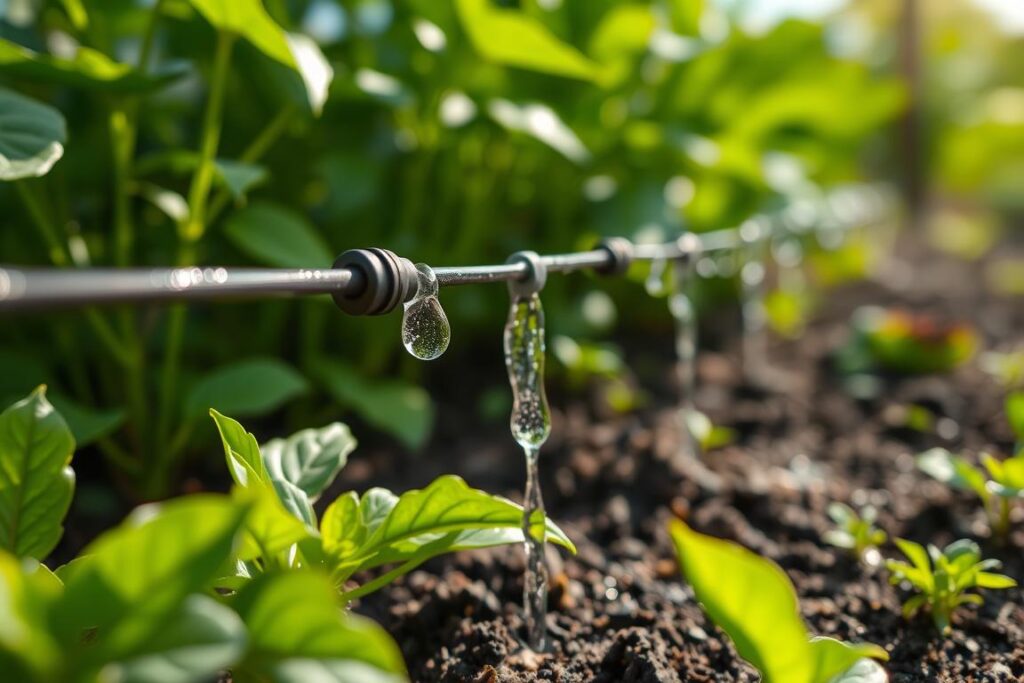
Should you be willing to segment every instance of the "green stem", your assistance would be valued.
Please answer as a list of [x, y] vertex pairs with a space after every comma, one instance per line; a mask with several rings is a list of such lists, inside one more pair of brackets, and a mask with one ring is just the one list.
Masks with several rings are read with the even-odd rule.
[[[278, 111], [277, 115], [263, 128], [257, 136], [243, 152], [238, 160], [244, 163], [253, 163], [262, 157], [280, 137], [286, 129], [294, 112], [294, 107], [287, 106]], [[231, 200], [231, 192], [226, 188], [221, 188], [211, 200], [207, 223], [212, 225]]]
[[411, 571], [424, 562], [428, 558], [414, 558], [379, 576], [371, 581], [350, 591], [342, 591], [340, 595], [342, 603], [348, 603], [358, 598], [373, 592], [381, 588], [397, 578]]
[[33, 221], [39, 230], [46, 244], [50, 260], [59, 267], [66, 267], [72, 264], [66, 243], [60, 239], [57, 229], [53, 224], [44, 206], [26, 181], [20, 180], [14, 183], [19, 195], [24, 203]]
[[[193, 176], [188, 198], [189, 216], [178, 226], [179, 244], [177, 262], [179, 266], [193, 265], [196, 258], [197, 244], [206, 230], [206, 206], [214, 174], [214, 161], [219, 143], [223, 112], [223, 105], [234, 35], [221, 31], [218, 36], [208, 102], [204, 117], [201, 135], [199, 164]], [[181, 303], [170, 309], [165, 354], [162, 368], [158, 408], [156, 461], [151, 469], [150, 491], [157, 494], [162, 493], [173, 453], [168, 442], [172, 420], [176, 415], [174, 409], [177, 398], [180, 360], [187, 311]]]

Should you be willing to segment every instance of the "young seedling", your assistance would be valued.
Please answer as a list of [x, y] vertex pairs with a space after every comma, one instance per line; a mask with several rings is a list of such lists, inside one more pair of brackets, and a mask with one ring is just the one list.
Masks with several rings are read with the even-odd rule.
[[822, 538], [825, 542], [836, 547], [848, 550], [866, 564], [873, 567], [880, 565], [881, 557], [877, 547], [887, 541], [886, 532], [874, 526], [877, 516], [877, 510], [871, 506], [862, 507], [859, 515], [854, 509], [842, 503], [834, 502], [828, 506], [828, 514], [837, 527], [826, 532]]
[[831, 638], [811, 637], [799, 613], [796, 593], [786, 574], [775, 564], [733, 543], [699, 534], [677, 519], [669, 526], [682, 571], [711, 620], [730, 637], [739, 655], [761, 672], [763, 683], [884, 683], [887, 679], [886, 672], [874, 660], [888, 660], [886, 650], [874, 644], [849, 644]]
[[900, 310], [865, 307], [855, 312], [852, 323], [855, 332], [851, 343], [864, 349], [876, 365], [891, 371], [907, 374], [918, 374], [951, 371], [970, 358], [978, 346], [977, 333], [965, 323], [945, 324], [925, 315]]
[[927, 607], [931, 613], [934, 624], [944, 634], [950, 633], [952, 613], [960, 606], [966, 604], [982, 605], [984, 599], [978, 594], [965, 592], [974, 588], [1003, 589], [1016, 586], [1016, 582], [1007, 576], [986, 571], [1000, 566], [999, 561], [994, 559], [982, 560], [979, 545], [968, 539], [961, 539], [950, 544], [940, 551], [935, 545], [929, 545], [927, 551], [921, 545], [905, 539], [896, 539], [896, 544], [911, 563], [889, 560], [885, 564], [891, 573], [890, 582], [894, 585], [907, 581], [918, 593], [907, 600], [903, 606], [903, 617], [910, 618], [922, 608]]
[[976, 466], [962, 456], [955, 455], [943, 448], [933, 448], [917, 456], [917, 465], [922, 471], [950, 487], [974, 492], [982, 502], [994, 537], [998, 539], [1005, 539], [1009, 532], [1011, 521], [1011, 509], [1014, 502], [1024, 498], [1024, 449], [1013, 457], [1002, 460], [983, 452], [980, 457], [982, 467]]
[[[260, 574], [283, 569], [314, 568], [329, 574], [345, 603], [381, 588], [434, 556], [449, 552], [523, 542], [522, 507], [506, 499], [473, 489], [457, 476], [441, 476], [422, 490], [412, 490], [398, 495], [382, 488], [374, 488], [360, 495], [352, 491], [341, 494], [328, 506], [319, 522], [312, 506], [343, 466], [355, 442], [344, 425], [336, 424], [317, 430], [305, 430], [285, 440], [276, 440], [262, 446], [237, 421], [211, 410], [222, 439], [229, 470], [236, 483], [235, 497], [252, 505], [232, 562], [226, 565], [216, 585], [238, 590]], [[545, 539], [575, 552], [572, 542], [550, 519], [543, 519]], [[354, 577], [376, 569], [379, 575], [356, 585]]]

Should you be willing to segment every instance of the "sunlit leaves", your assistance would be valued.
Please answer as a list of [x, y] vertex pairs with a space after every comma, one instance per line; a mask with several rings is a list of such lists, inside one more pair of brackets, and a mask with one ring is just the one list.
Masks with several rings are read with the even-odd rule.
[[75, 444], [68, 426], [45, 397], [45, 387], [39, 387], [29, 396], [0, 414], [0, 548], [20, 557], [44, 558], [55, 547], [63, 532], [62, 523], [71, 501], [75, 478], [70, 463]]
[[791, 582], [779, 567], [736, 544], [696, 533], [680, 521], [674, 521], [670, 529], [682, 571], [708, 615], [732, 640], [739, 655], [760, 671], [766, 683], [824, 683], [854, 666], [862, 658], [888, 659], [883, 648], [871, 644], [851, 645], [827, 638], [811, 638], [799, 614], [796, 595]]
[[48, 630], [47, 623], [49, 610], [59, 593], [59, 582], [54, 582], [45, 567], [30, 560], [20, 560], [12, 555], [0, 550], [0, 652], [0, 669], [9, 680], [29, 681], [37, 679], [52, 678], [58, 667], [60, 649]]
[[356, 441], [346, 425], [336, 422], [322, 428], [301, 430], [285, 439], [275, 439], [264, 444], [260, 449], [269, 472], [275, 477], [289, 481], [303, 491], [313, 502], [327, 488], [347, 461], [348, 456], [356, 446]]
[[[187, 596], [206, 587], [228, 557], [248, 509], [225, 496], [196, 495], [168, 503], [139, 507], [121, 526], [100, 536], [62, 576], [65, 580], [65, 593], [56, 608], [55, 624], [61, 641], [82, 664], [117, 661], [145, 650], [152, 638], [165, 627], [163, 620], [176, 613]], [[103, 635], [102, 641], [86, 649], [81, 644], [84, 631], [94, 628]]]
[[297, 68], [296, 61], [283, 30], [266, 11], [261, 0], [188, 0], [210, 24], [220, 31], [238, 35], [246, 39], [264, 54], [289, 67]]
[[[321, 533], [332, 570], [340, 581], [357, 571], [401, 563], [398, 573], [404, 573], [432, 556], [461, 549], [490, 546], [522, 541], [522, 507], [504, 498], [471, 488], [458, 476], [448, 475], [437, 479], [424, 489], [408, 491], [398, 496], [383, 489], [372, 489], [360, 498], [351, 493], [339, 497], [325, 512]], [[573, 542], [550, 520], [545, 520], [547, 540], [574, 551]]]
[[212, 408], [222, 412], [242, 416], [261, 415], [272, 411], [308, 390], [308, 383], [295, 369], [280, 360], [268, 358], [259, 358], [241, 361], [219, 368], [199, 380], [190, 390], [185, 401], [185, 415], [193, 419]]
[[500, 64], [534, 70], [549, 74], [589, 80], [597, 78], [598, 66], [573, 47], [561, 41], [537, 19], [522, 12], [498, 7], [489, 0], [455, 0], [460, 19], [476, 50], [484, 57]]
[[256, 579], [239, 593], [233, 604], [249, 630], [249, 646], [243, 662], [233, 670], [233, 679], [239, 683], [270, 681], [278, 683], [302, 683], [310, 681], [345, 683], [351, 681], [380, 683], [403, 680], [404, 666], [398, 649], [383, 629], [368, 620], [343, 611], [337, 601], [337, 594], [324, 576], [307, 571], [267, 574]]
[[66, 130], [64, 118], [56, 109], [4, 88], [0, 87], [0, 180], [6, 181], [45, 175], [63, 155]]

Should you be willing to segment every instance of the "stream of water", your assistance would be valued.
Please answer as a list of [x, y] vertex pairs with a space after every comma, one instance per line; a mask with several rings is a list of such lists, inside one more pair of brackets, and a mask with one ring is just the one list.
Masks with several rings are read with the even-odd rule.
[[526, 559], [526, 570], [524, 582], [524, 605], [528, 645], [535, 651], [543, 651], [546, 647], [547, 572], [544, 559], [545, 514], [538, 474], [539, 450], [550, 434], [550, 414], [544, 388], [545, 341], [544, 336], [544, 316], [539, 294], [513, 298], [504, 332], [505, 361], [513, 394], [513, 405], [510, 422], [512, 435], [525, 452], [527, 479], [524, 500], [523, 530]]

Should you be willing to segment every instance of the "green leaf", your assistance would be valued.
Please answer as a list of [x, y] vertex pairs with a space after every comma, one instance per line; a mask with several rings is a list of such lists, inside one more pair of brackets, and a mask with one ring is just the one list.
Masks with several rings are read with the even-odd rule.
[[218, 30], [243, 37], [267, 56], [291, 68], [297, 68], [296, 62], [288, 43], [285, 32], [266, 11], [261, 0], [188, 0], [205, 19]]
[[64, 7], [69, 19], [76, 30], [83, 31], [88, 28], [89, 18], [84, 6], [81, 0], [61, 0], [61, 3]]
[[[329, 506], [321, 532], [325, 546], [336, 561], [336, 568], [346, 575], [358, 570], [414, 559], [421, 561], [431, 556], [461, 547], [480, 547], [508, 542], [510, 536], [522, 542], [523, 508], [504, 498], [471, 488], [458, 476], [447, 475], [438, 478], [423, 490], [410, 490], [397, 497], [380, 489], [368, 492], [360, 502], [357, 515], [351, 494], [344, 495]], [[546, 522], [546, 536], [548, 540], [575, 552], [575, 546], [549, 518]], [[461, 535], [465, 532], [509, 528], [513, 536]]]
[[286, 36], [297, 65], [297, 70], [303, 82], [309, 107], [314, 116], [319, 117], [322, 112], [330, 91], [330, 86], [334, 76], [334, 70], [318, 45], [312, 38], [298, 33], [291, 33]]
[[456, 7], [461, 21], [475, 49], [485, 58], [500, 64], [585, 80], [594, 80], [599, 72], [599, 67], [573, 47], [562, 42], [535, 18], [519, 11], [495, 7], [489, 0], [456, 0]]
[[238, 248], [262, 264], [284, 268], [315, 268], [328, 267], [334, 259], [329, 248], [321, 236], [304, 217], [290, 209], [270, 202], [255, 202], [232, 215], [225, 226], [225, 234]]
[[55, 109], [0, 86], [0, 180], [8, 181], [45, 175], [64, 154], [63, 144], [66, 139], [66, 126], [63, 116]]
[[409, 449], [419, 449], [429, 436], [434, 420], [434, 407], [428, 394], [419, 386], [396, 380], [367, 381], [350, 367], [337, 361], [321, 360], [314, 366], [314, 372], [320, 379], [329, 393], [340, 403], [350, 407], [369, 424], [396, 437]]
[[249, 634], [249, 646], [244, 662], [233, 670], [234, 680], [239, 683], [272, 681], [276, 683], [304, 683], [309, 681], [347, 683], [354, 681], [381, 682], [403, 680], [404, 668], [400, 652], [386, 632], [371, 621], [343, 611], [337, 601], [337, 595], [326, 577], [309, 571], [292, 571], [284, 573], [269, 573], [256, 578], [239, 593], [233, 605], [247, 626]]
[[44, 567], [33, 560], [18, 559], [0, 549], [0, 650], [0, 671], [4, 672], [5, 681], [54, 680], [61, 660], [60, 650], [50, 633], [47, 623], [52, 602], [59, 597], [60, 585]]
[[676, 519], [670, 528], [683, 573], [709, 616], [732, 640], [739, 654], [761, 672], [765, 683], [823, 683], [836, 673], [847, 669], [861, 656], [884, 657], [886, 653], [875, 646], [852, 646], [830, 639], [809, 640], [809, 634], [799, 614], [796, 595], [788, 578], [778, 566], [733, 543], [699, 534]]
[[1004, 575], [987, 572], [979, 572], [976, 577], [974, 585], [980, 588], [1001, 589], [1015, 587], [1018, 583], [1012, 578]]
[[45, 386], [41, 386], [28, 396], [0, 414], [0, 548], [22, 557], [44, 558], [55, 547], [63, 532], [62, 523], [70, 504], [74, 489], [75, 476], [70, 464], [75, 445], [71, 432], [61, 416], [46, 399]]
[[83, 406], [62, 395], [51, 393], [49, 399], [53, 405], [65, 420], [79, 448], [83, 447], [102, 437], [109, 435], [120, 427], [124, 421], [127, 413], [122, 409], [95, 409]]
[[[236, 552], [237, 559], [252, 560], [258, 558], [268, 559], [287, 552], [295, 544], [315, 535], [315, 520], [308, 524], [287, 509], [272, 486], [264, 485], [248, 489], [238, 488], [234, 494], [238, 500], [251, 502], [252, 508], [246, 520], [240, 545]], [[290, 559], [284, 558], [284, 564], [290, 564]]]
[[265, 181], [269, 174], [265, 167], [255, 164], [223, 159], [215, 159], [215, 166], [220, 180], [236, 200], [243, 198], [249, 190]]
[[185, 415], [189, 418], [194, 418], [213, 408], [221, 412], [242, 416], [256, 416], [268, 413], [309, 390], [308, 382], [294, 369], [280, 360], [269, 358], [254, 358], [224, 366], [205, 376], [192, 387], [185, 400]]
[[263, 445], [260, 450], [267, 468], [275, 478], [286, 480], [305, 492], [314, 503], [321, 493], [327, 488], [347, 462], [347, 458], [357, 445], [347, 425], [337, 422], [318, 429], [306, 429], [298, 432], [285, 439], [275, 439]]
[[100, 677], [103, 680], [129, 681], [133, 683], [187, 683], [215, 678], [217, 673], [238, 661], [245, 649], [246, 633], [241, 620], [231, 609], [204, 595], [192, 595], [186, 598], [180, 610], [162, 621], [161, 627], [139, 648], [123, 659], [105, 666]]
[[15, 43], [0, 38], [0, 73], [28, 82], [64, 85], [98, 91], [126, 94], [148, 92], [167, 84], [183, 75], [184, 71], [180, 70], [153, 75], [143, 73], [126, 64], [115, 62], [102, 53], [87, 47], [79, 47], [73, 59], [68, 59], [38, 53]]
[[211, 408], [210, 414], [215, 423], [221, 438], [229, 472], [236, 483], [243, 487], [248, 487], [257, 483], [266, 483], [269, 478], [258, 444], [254, 436], [245, 430], [239, 422]]
[[[222, 495], [197, 494], [166, 503], [140, 507], [120, 526], [102, 535], [87, 548], [72, 570], [60, 573], [65, 580], [65, 594], [57, 606], [53, 622], [62, 644], [80, 661], [83, 668], [120, 660], [144, 649], [164, 627], [164, 620], [178, 612], [187, 596], [207, 587], [230, 556], [237, 535], [249, 509]], [[85, 647], [81, 637], [88, 629], [96, 629], [97, 639]]]

